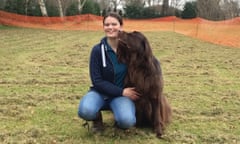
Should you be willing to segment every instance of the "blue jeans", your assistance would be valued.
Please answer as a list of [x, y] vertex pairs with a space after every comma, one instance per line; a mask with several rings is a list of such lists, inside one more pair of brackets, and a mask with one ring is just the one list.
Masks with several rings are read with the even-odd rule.
[[89, 121], [96, 119], [97, 113], [102, 110], [105, 109], [109, 109], [113, 112], [114, 118], [118, 127], [125, 129], [129, 128], [135, 125], [136, 123], [135, 110], [135, 106], [132, 100], [127, 97], [121, 96], [117, 97], [109, 98], [107, 96], [92, 90], [91, 90], [84, 96], [81, 98], [78, 110], [78, 115], [79, 117]]

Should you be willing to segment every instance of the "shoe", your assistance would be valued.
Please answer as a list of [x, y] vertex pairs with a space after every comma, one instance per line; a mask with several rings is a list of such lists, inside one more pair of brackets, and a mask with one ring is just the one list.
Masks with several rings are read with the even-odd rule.
[[104, 129], [103, 123], [102, 116], [101, 112], [99, 112], [97, 113], [97, 117], [94, 121], [93, 119], [92, 132], [102, 132]]

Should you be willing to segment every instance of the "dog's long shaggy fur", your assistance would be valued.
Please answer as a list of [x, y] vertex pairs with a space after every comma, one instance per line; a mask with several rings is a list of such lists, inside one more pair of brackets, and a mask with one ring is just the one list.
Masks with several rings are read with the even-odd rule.
[[137, 126], [152, 126], [157, 135], [157, 137], [161, 137], [166, 126], [170, 122], [171, 116], [171, 108], [165, 96], [163, 96], [163, 79], [161, 67], [159, 61], [153, 56], [152, 50], [148, 41], [146, 37], [141, 33], [136, 31], [128, 33], [123, 31], [119, 33], [119, 39], [117, 53], [119, 61], [126, 63], [128, 66], [128, 72], [127, 76], [125, 80], [125, 87], [135, 87], [137, 91], [142, 95], [136, 102], [135, 100], [136, 110]]

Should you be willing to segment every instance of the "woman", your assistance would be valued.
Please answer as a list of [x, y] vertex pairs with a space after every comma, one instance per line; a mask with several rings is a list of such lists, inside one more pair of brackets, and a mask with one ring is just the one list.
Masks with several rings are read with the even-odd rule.
[[122, 30], [123, 24], [122, 18], [118, 14], [114, 13], [108, 13], [103, 19], [103, 29], [105, 33], [105, 37], [98, 44], [94, 46], [91, 52], [89, 69], [90, 67], [90, 75], [92, 83], [90, 89], [86, 95], [82, 97], [79, 105], [78, 112], [79, 117], [85, 120], [89, 121], [93, 121], [93, 131], [98, 131], [103, 130], [103, 126], [101, 110], [109, 109], [113, 112], [115, 123], [119, 128], [123, 129], [127, 129], [135, 125], [136, 121], [135, 112], [135, 106], [133, 101], [137, 99], [139, 94], [135, 91], [133, 87], [124, 88], [123, 83], [125, 76], [127, 72], [127, 68], [125, 64], [118, 62], [116, 54], [118, 41], [118, 33]]

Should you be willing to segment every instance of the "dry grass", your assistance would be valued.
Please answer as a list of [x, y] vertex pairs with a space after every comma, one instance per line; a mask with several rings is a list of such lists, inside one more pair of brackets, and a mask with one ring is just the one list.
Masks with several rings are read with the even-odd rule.
[[107, 128], [105, 132], [101, 134], [93, 134], [82, 126], [83, 121], [77, 117], [77, 109], [80, 98], [86, 93], [90, 84], [88, 73], [88, 59], [91, 48], [103, 36], [103, 32], [71, 31], [57, 31], [0, 27], [0, 114], [0, 143], [73, 143], [77, 144], [82, 143], [87, 144], [96, 143], [119, 144], [124, 143], [143, 144], [147, 143], [152, 144], [159, 143], [197, 143], [205, 144], [214, 143], [235, 144], [240, 143], [240, 125], [239, 120], [240, 106], [240, 49], [215, 45], [186, 37], [182, 35], [171, 32], [145, 32], [151, 43], [154, 53], [161, 61], [164, 74], [165, 84], [165, 92], [173, 108], [173, 120], [162, 140], [157, 139], [150, 129], [130, 129], [130, 131], [123, 131], [117, 130], [112, 127], [113, 123], [112, 113], [104, 112], [104, 121]]

